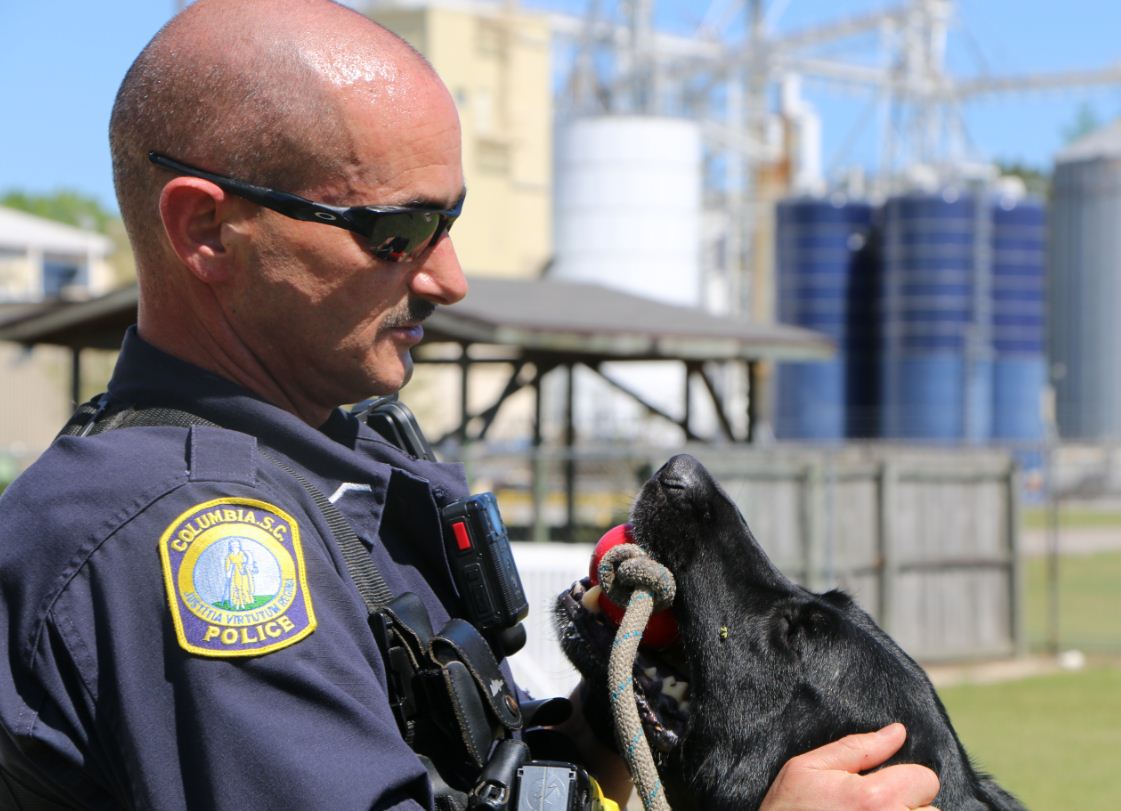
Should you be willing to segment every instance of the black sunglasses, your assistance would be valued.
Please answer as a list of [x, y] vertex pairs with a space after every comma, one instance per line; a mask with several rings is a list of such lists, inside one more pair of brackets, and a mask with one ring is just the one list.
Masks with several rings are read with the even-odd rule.
[[317, 202], [289, 193], [254, 185], [223, 175], [213, 173], [187, 165], [151, 150], [147, 155], [152, 163], [182, 175], [198, 177], [209, 181], [228, 192], [296, 220], [320, 222], [342, 228], [358, 234], [367, 240], [375, 257], [388, 262], [409, 262], [422, 257], [451, 227], [462, 211], [464, 199], [460, 199], [452, 209], [440, 209], [418, 206], [364, 206], [338, 207]]

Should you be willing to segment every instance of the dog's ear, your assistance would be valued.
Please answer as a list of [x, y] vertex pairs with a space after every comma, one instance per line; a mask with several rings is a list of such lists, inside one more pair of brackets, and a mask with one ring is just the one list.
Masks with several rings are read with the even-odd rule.
[[854, 601], [851, 595], [844, 591], [839, 589], [834, 589], [819, 595], [820, 598], [843, 612], [854, 606]]
[[776, 649], [799, 655], [812, 647], [823, 637], [835, 633], [837, 617], [827, 609], [812, 600], [796, 599], [784, 604], [772, 613], [769, 637], [772, 645]]

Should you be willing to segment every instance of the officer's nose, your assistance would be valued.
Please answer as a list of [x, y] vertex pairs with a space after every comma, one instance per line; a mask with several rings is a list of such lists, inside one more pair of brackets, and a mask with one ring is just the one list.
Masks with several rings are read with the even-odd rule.
[[440, 305], [450, 305], [462, 299], [467, 293], [468, 283], [461, 267], [451, 238], [446, 234], [430, 252], [424, 263], [412, 276], [410, 284], [411, 292], [420, 297]]

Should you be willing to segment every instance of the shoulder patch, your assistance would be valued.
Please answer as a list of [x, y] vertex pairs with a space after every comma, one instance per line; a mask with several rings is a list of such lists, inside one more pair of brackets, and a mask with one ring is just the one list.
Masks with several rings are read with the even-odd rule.
[[290, 646], [315, 631], [316, 621], [308, 588], [297, 521], [275, 506], [259, 500], [230, 497], [200, 503], [179, 515], [160, 537], [159, 548], [168, 600], [180, 647], [206, 657], [240, 657], [260, 655]]

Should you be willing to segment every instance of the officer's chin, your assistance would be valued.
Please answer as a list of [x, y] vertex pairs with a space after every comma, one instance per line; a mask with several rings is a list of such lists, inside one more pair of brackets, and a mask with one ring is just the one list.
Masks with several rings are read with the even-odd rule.
[[399, 384], [391, 391], [397, 391], [402, 388], [412, 379], [414, 372], [414, 363], [409, 350], [402, 353], [401, 360], [402, 367]]
[[375, 370], [373, 378], [370, 382], [370, 390], [366, 397], [379, 397], [396, 393], [410, 381], [414, 372], [414, 365], [411, 355], [407, 349], [398, 355], [399, 367], [391, 370], [381, 369]]

